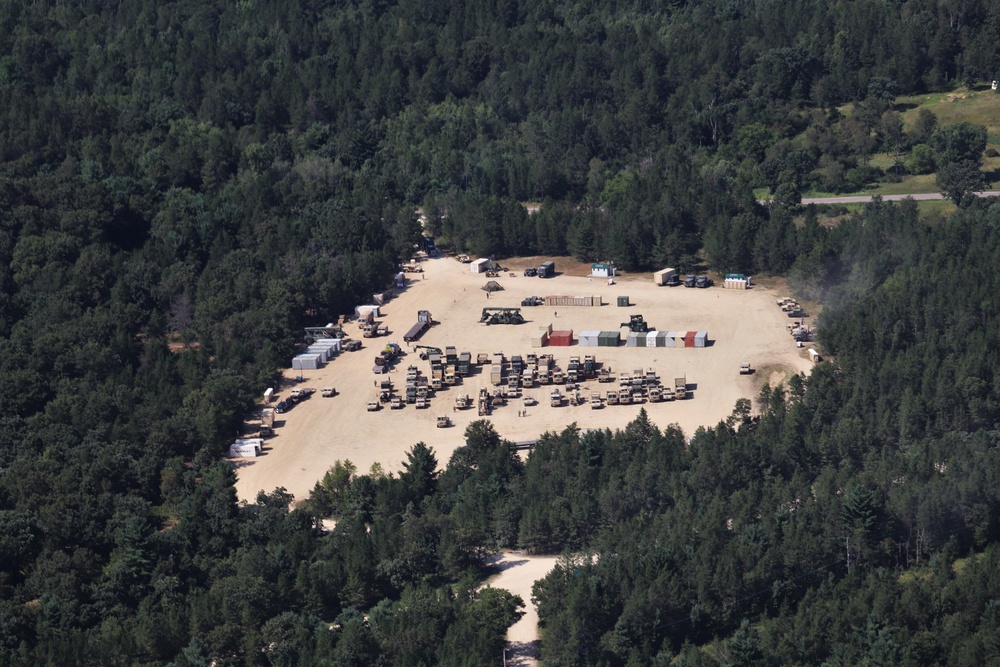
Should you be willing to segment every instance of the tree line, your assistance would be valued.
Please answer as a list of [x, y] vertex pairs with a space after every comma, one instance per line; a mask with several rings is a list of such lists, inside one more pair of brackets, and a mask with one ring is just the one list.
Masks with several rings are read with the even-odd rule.
[[[975, 202], [948, 224], [925, 230], [912, 207], [877, 204], [832, 230], [787, 208], [797, 190], [839, 173], [822, 155], [836, 155], [847, 182], [863, 179], [871, 145], [900, 145], [903, 167], [954, 165], [955, 181], [965, 189], [982, 133], [935, 128], [932, 118], [897, 133], [891, 99], [993, 76], [997, 9], [979, 1], [757, 5], [709, 0], [650, 9], [639, 2], [591, 8], [572, 3], [210, 2], [123, 2], [8, 2], [0, 7], [0, 361], [7, 398], [0, 425], [0, 658], [6, 664], [488, 664], [520, 606], [504, 593], [479, 589], [485, 556], [499, 546], [602, 555], [567, 566], [538, 593], [552, 664], [724, 658], [740, 649], [756, 660], [853, 659], [865, 650], [928, 651], [916, 663], [990, 657], [994, 611], [976, 601], [993, 590], [977, 573], [992, 563], [995, 505], [989, 482], [996, 403], [991, 318], [992, 208]], [[794, 286], [831, 304], [822, 336], [840, 363], [760, 402], [760, 416], [743, 411], [684, 445], [678, 433], [639, 421], [620, 434], [555, 433], [523, 465], [487, 425], [478, 424], [439, 477], [431, 449], [412, 446], [404, 475], [358, 474], [344, 461], [301, 508], [279, 489], [245, 504], [236, 502], [231, 468], [218, 460], [260, 388], [270, 385], [298, 346], [302, 326], [327, 323], [380, 290], [421, 238], [415, 208], [426, 211], [430, 231], [479, 254], [565, 253], [635, 269], [708, 260], [719, 270], [787, 272]], [[763, 184], [790, 195], [769, 211], [754, 203], [751, 188]], [[907, 614], [888, 603], [893, 585], [923, 592]], [[784, 646], [779, 629], [793, 626], [812, 629], [815, 642]], [[849, 625], [849, 613], [873, 608], [870, 626]], [[859, 113], [839, 118], [830, 108], [852, 101]], [[528, 217], [519, 202], [544, 201], [540, 214]], [[746, 515], [754, 504], [789, 519]], [[725, 457], [723, 483], [714, 481], [715, 457]], [[819, 609], [841, 625], [813, 623]], [[571, 611], [600, 609], [578, 622]]]

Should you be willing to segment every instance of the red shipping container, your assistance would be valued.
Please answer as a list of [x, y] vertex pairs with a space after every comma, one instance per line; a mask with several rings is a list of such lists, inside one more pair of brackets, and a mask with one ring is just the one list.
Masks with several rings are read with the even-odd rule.
[[567, 331], [553, 331], [548, 342], [552, 346], [570, 346], [572, 343], [572, 338], [573, 334], [571, 330]]
[[695, 347], [695, 339], [697, 332], [690, 331], [685, 334], [684, 340], [684, 346], [687, 347], [691, 347], [691, 348]]

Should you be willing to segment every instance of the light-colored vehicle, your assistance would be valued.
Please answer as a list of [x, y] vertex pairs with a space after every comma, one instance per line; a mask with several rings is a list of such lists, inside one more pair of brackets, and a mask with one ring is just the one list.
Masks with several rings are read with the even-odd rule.
[[321, 397], [332, 397], [336, 395], [336, 389], [331, 387], [325, 387], [321, 389]]
[[436, 427], [441, 428], [445, 428], [450, 426], [450, 419], [446, 416], [438, 416], [436, 420]]
[[367, 404], [367, 411], [372, 412], [378, 411], [381, 407], [378, 401], [369, 401]]
[[557, 389], [553, 389], [550, 395], [550, 407], [562, 407], [563, 398], [562, 393]]
[[751, 368], [749, 362], [742, 362], [740, 366], [740, 374], [742, 375], [751, 374]]

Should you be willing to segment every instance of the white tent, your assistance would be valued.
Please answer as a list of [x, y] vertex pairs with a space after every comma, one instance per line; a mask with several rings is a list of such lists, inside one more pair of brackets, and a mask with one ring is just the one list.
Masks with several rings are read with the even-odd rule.
[[234, 441], [229, 450], [229, 456], [233, 458], [245, 458], [256, 457], [261, 453], [263, 441], [261, 438], [241, 438]]

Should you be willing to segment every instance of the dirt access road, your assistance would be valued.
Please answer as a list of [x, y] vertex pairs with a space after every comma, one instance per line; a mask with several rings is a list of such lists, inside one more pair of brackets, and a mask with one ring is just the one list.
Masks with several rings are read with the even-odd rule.
[[[755, 398], [762, 380], [772, 381], [811, 368], [804, 350], [797, 349], [784, 327], [791, 321], [775, 305], [776, 292], [760, 287], [748, 290], [668, 288], [654, 286], [650, 273], [624, 277], [611, 286], [603, 279], [587, 279], [583, 265], [555, 257], [558, 276], [548, 279], [524, 277], [519, 268], [496, 279], [506, 289], [490, 296], [480, 288], [489, 280], [451, 257], [422, 261], [423, 274], [408, 274], [412, 281], [403, 292], [384, 307], [382, 319], [392, 332], [387, 338], [364, 339], [363, 350], [343, 353], [318, 371], [304, 371], [305, 385], [318, 389], [316, 394], [276, 420], [276, 435], [266, 441], [262, 457], [237, 461], [239, 497], [252, 502], [259, 491], [283, 487], [302, 500], [336, 460], [350, 459], [363, 474], [376, 462], [388, 472], [399, 471], [407, 449], [420, 440], [432, 447], [442, 468], [462, 442], [466, 426], [479, 417], [475, 409], [453, 412], [454, 397], [461, 392], [475, 397], [480, 386], [489, 386], [489, 367], [475, 369], [462, 385], [439, 391], [425, 411], [408, 404], [402, 409], [367, 412], [365, 404], [375, 396], [373, 362], [376, 351], [390, 340], [405, 346], [401, 336], [416, 321], [418, 309], [428, 309], [439, 323], [424, 334], [420, 343], [472, 352], [519, 354], [550, 352], [563, 369], [570, 355], [592, 354], [615, 372], [653, 367], [667, 385], [678, 375], [686, 375], [691, 397], [682, 401], [591, 409], [588, 405], [549, 407], [549, 387], [526, 390], [540, 402], [521, 417], [522, 401], [513, 401], [487, 417], [502, 436], [513, 441], [534, 440], [545, 431], [559, 431], [574, 421], [581, 429], [624, 427], [644, 407], [652, 420], [661, 427], [675, 422], [690, 436], [698, 426], [713, 425], [730, 414], [738, 398]], [[540, 324], [552, 323], [557, 330], [615, 330], [635, 312], [657, 329], [707, 331], [710, 344], [707, 348], [552, 347], [533, 351], [529, 340]], [[519, 306], [522, 298], [533, 295], [602, 295], [603, 307], [536, 307], [521, 309], [528, 322], [520, 326], [478, 324], [483, 306]], [[410, 351], [390, 375], [399, 390], [404, 386], [406, 366], [413, 363], [429, 376], [429, 364]], [[616, 387], [591, 381], [581, 387], [583, 395]], [[749, 361], [758, 372], [750, 376], [738, 375], [741, 361]], [[455, 424], [449, 428], [435, 428], [435, 417], [446, 414]], [[319, 388], [333, 386], [339, 393], [333, 398], [320, 397]], [[622, 309], [615, 305], [618, 296], [629, 295], [632, 306]], [[361, 338], [355, 323], [347, 324], [351, 337]], [[525, 258], [516, 265], [538, 262]], [[286, 377], [299, 374], [288, 369]]]
[[539, 651], [538, 612], [531, 601], [532, 587], [534, 582], [545, 577], [558, 561], [558, 556], [527, 556], [512, 552], [501, 552], [492, 563], [501, 571], [487, 581], [485, 585], [505, 589], [522, 598], [525, 604], [525, 615], [508, 629], [505, 662], [506, 667], [531, 667], [538, 664]]

